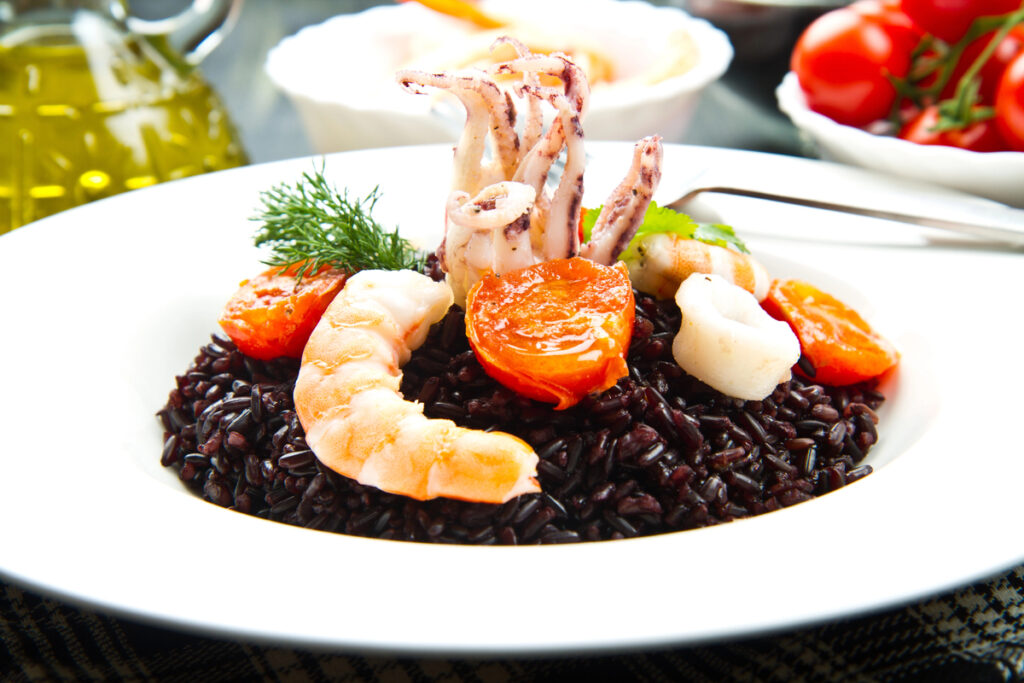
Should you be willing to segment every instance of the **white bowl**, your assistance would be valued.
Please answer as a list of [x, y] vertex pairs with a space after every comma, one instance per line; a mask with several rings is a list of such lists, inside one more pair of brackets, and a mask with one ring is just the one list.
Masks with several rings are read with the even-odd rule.
[[938, 184], [1002, 202], [1015, 207], [1024, 207], [1024, 153], [1011, 151], [982, 153], [945, 146], [921, 145], [890, 136], [873, 134], [863, 129], [838, 123], [823, 115], [809, 109], [795, 73], [786, 74], [776, 91], [779, 106], [800, 130], [810, 138], [825, 158], [890, 174]]
[[[412, 2], [379, 7], [355, 14], [339, 15], [285, 39], [269, 52], [265, 66], [270, 79], [294, 102], [315, 152], [324, 153], [362, 148], [455, 141], [465, 121], [464, 109], [444, 97], [408, 94], [395, 82], [395, 73], [430, 50], [468, 37], [467, 25]], [[667, 143], [681, 141], [703, 89], [724, 74], [734, 54], [727, 36], [704, 20], [693, 18], [678, 8], [656, 7], [645, 2], [614, 0], [484, 0], [482, 7], [498, 16], [539, 17], [549, 32], [552, 27], [570, 27], [573, 34], [601, 47], [621, 72], [623, 80], [609, 85], [595, 85], [583, 125], [588, 140], [635, 140], [650, 134], [661, 134]], [[664, 52], [668, 40], [682, 28], [693, 38], [698, 55], [695, 65], [686, 72], [647, 86], [629, 77], [638, 76]]]

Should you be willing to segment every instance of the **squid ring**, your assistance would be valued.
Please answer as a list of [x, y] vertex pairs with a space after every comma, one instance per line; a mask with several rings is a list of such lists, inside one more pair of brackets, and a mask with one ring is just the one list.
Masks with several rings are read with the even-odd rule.
[[765, 312], [751, 293], [718, 275], [696, 273], [689, 276], [678, 288], [675, 299], [682, 313], [681, 327], [673, 343], [673, 354], [676, 361], [686, 372], [724, 394], [746, 400], [760, 400], [770, 395], [779, 383], [790, 379], [792, 367], [800, 357], [799, 341], [787, 323], [774, 319]]

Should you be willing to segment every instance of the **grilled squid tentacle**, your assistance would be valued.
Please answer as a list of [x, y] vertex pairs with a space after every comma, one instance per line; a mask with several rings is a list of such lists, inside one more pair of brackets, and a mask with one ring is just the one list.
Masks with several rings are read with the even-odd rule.
[[580, 255], [610, 266], [627, 246], [641, 224], [661, 177], [662, 146], [659, 136], [650, 136], [636, 143], [630, 168], [623, 180], [608, 197], [595, 224], [589, 242], [582, 247]]
[[[522, 74], [522, 83], [514, 87], [514, 91], [526, 106], [526, 113], [523, 119], [522, 133], [520, 137], [519, 158], [519, 170], [521, 170], [525, 157], [541, 139], [544, 123], [540, 100], [530, 95], [523, 89], [523, 85], [536, 88], [540, 86], [539, 74], [532, 72]], [[496, 40], [495, 45], [506, 44], [512, 47], [519, 58], [527, 57], [531, 54], [529, 48], [519, 40], [509, 36], [502, 36]]]
[[[408, 91], [421, 92], [427, 87], [449, 90], [466, 108], [466, 124], [455, 151], [455, 169], [444, 238], [436, 251], [459, 305], [463, 305], [469, 289], [487, 272], [501, 273], [547, 260], [577, 256], [581, 251], [578, 229], [582, 205], [585, 153], [581, 120], [587, 108], [590, 94], [585, 74], [565, 54], [533, 54], [517, 40], [505, 37], [497, 42], [511, 45], [518, 56], [484, 71], [451, 73], [399, 72], [398, 80]], [[610, 265], [635, 233], [660, 177], [661, 147], [658, 137], [640, 141], [629, 173], [607, 202], [592, 243], [583, 248], [590, 259]], [[499, 87], [496, 78], [509, 75], [518, 79], [511, 89], [527, 109], [521, 138], [515, 130], [516, 116], [513, 96]], [[558, 183], [551, 189], [547, 179], [564, 152], [564, 163]], [[542, 104], [554, 110], [554, 120], [545, 132]]]
[[[561, 81], [561, 88], [532, 85], [525, 80], [521, 87], [523, 92], [546, 101], [555, 108], [566, 151], [566, 160], [560, 181], [553, 194], [544, 227], [541, 255], [545, 260], [575, 256], [580, 252], [577, 228], [582, 204], [585, 157], [581, 119], [586, 109], [589, 97], [589, 88], [583, 71], [564, 55], [556, 53], [550, 55], [528, 55], [497, 66], [499, 73], [520, 74], [549, 75]], [[550, 154], [550, 140], [546, 151]]]
[[[516, 112], [511, 96], [503, 91], [490, 79], [483, 74], [430, 73], [413, 70], [402, 70], [397, 73], [397, 81], [409, 91], [422, 94], [427, 86], [449, 91], [460, 100], [466, 111], [467, 119], [455, 152], [453, 187], [473, 193], [494, 182], [510, 179], [515, 170], [519, 156], [519, 139], [515, 129]], [[488, 139], [492, 140], [494, 157], [489, 163], [484, 161]]]
[[513, 179], [533, 187], [538, 195], [531, 220], [531, 232], [537, 245], [542, 244], [551, 202], [550, 194], [545, 191], [547, 178], [564, 145], [564, 135], [560, 119], [555, 119], [546, 134], [527, 152]]

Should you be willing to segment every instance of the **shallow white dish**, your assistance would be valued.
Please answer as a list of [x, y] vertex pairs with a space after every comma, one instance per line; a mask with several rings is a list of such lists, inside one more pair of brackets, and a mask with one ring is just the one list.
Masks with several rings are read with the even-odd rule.
[[[1024, 478], [1020, 445], [1006, 434], [1017, 419], [1016, 389], [1024, 382], [1017, 346], [1024, 330], [1024, 313], [1002, 301], [1021, 286], [1021, 254], [932, 241], [924, 232], [893, 233], [892, 225], [866, 219], [826, 220], [817, 212], [743, 200], [706, 203], [738, 229], [775, 274], [808, 278], [857, 307], [903, 350], [903, 365], [888, 387], [881, 442], [869, 456], [877, 472], [835, 493], [779, 512], [714, 528], [627, 541], [540, 547], [458, 547], [369, 540], [295, 528], [224, 510], [193, 496], [159, 463], [162, 433], [155, 416], [174, 380], [215, 328], [216, 315], [239, 281], [261, 268], [251, 241], [259, 192], [311, 169], [317, 160], [300, 159], [195, 177], [129, 193], [50, 217], [0, 238], [0, 313], [9, 323], [0, 337], [0, 432], [5, 436], [0, 463], [10, 482], [0, 500], [0, 576], [57, 598], [174, 628], [264, 642], [367, 652], [453, 654], [589, 652], [690, 643], [800, 625], [893, 605], [977, 579], [1024, 560], [1019, 484]], [[450, 146], [358, 151], [326, 158], [327, 175], [359, 195], [380, 184], [379, 219], [433, 246], [439, 236]], [[665, 158], [665, 188], [678, 175], [706, 165], [750, 164], [770, 173], [779, 158], [730, 150], [669, 146]], [[630, 144], [589, 144], [586, 206], [601, 202], [627, 168]], [[829, 183], [829, 164], [807, 161], [786, 165], [796, 183]]]
[[[372, 8], [363, 12], [337, 16], [287, 37], [268, 53], [265, 68], [270, 79], [288, 96], [298, 111], [314, 151], [323, 153], [366, 148], [458, 140], [466, 114], [459, 103], [446, 97], [413, 95], [402, 90], [395, 81], [395, 72], [422, 55], [422, 50], [469, 41], [465, 24], [410, 2]], [[689, 71], [652, 85], [595, 85], [584, 125], [589, 140], [635, 140], [654, 133], [673, 143], [681, 140], [704, 88], [725, 73], [734, 53], [726, 35], [704, 20], [693, 18], [677, 8], [655, 7], [646, 2], [614, 0], [488, 0], [482, 6], [497, 16], [536, 17], [546, 31], [565, 31], [598, 47], [616, 61], [624, 79], [638, 76], [665, 53], [674, 31], [685, 30], [692, 36], [701, 57]]]
[[921, 145], [889, 136], [875, 135], [856, 127], [839, 124], [827, 117], [809, 109], [795, 73], [786, 74], [776, 91], [780, 109], [789, 116], [793, 123], [811, 139], [825, 158], [891, 174], [939, 184], [1019, 207], [1024, 207], [1024, 152], [1004, 152], [982, 153], [944, 146]]

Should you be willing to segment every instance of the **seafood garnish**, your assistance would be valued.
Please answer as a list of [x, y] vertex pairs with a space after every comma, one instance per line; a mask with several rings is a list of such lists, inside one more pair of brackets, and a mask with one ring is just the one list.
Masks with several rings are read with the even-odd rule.
[[800, 358], [800, 343], [787, 323], [774, 319], [763, 310], [752, 294], [721, 276], [696, 273], [689, 276], [678, 289], [675, 298], [682, 315], [681, 327], [674, 340], [672, 349], [675, 360], [686, 372], [726, 395], [747, 400], [761, 400], [771, 394], [778, 384], [791, 379], [791, 368]]
[[[582, 204], [585, 157], [581, 120], [589, 99], [589, 87], [582, 71], [565, 54], [534, 54], [515, 40], [506, 37], [497, 42], [512, 45], [519, 57], [480, 72], [430, 73], [413, 70], [401, 70], [396, 78], [407, 90], [421, 94], [427, 86], [451, 91], [466, 108], [466, 124], [454, 152], [455, 166], [444, 239], [437, 252], [458, 305], [464, 307], [469, 289], [488, 272], [500, 275], [520, 267], [558, 258], [569, 258], [581, 254], [578, 228]], [[585, 255], [610, 265], [636, 232], [660, 178], [661, 140], [655, 136], [639, 141], [631, 170], [607, 203], [616, 208], [595, 232], [597, 242], [584, 246]], [[502, 90], [494, 78], [519, 77], [511, 91], [525, 103], [526, 116], [522, 136], [516, 131], [516, 109], [509, 91]], [[564, 149], [565, 163], [558, 184], [552, 191], [546, 184], [548, 173]], [[542, 102], [554, 110], [552, 124], [544, 131]]]
[[426, 418], [422, 404], [405, 400], [399, 391], [401, 376], [400, 367], [425, 340], [429, 327], [444, 316], [453, 301], [449, 286], [413, 271], [362, 271], [352, 276], [324, 313], [305, 347], [294, 392], [295, 410], [306, 433], [306, 441], [321, 462], [333, 470], [360, 483], [419, 500], [440, 497], [495, 503], [540, 490], [535, 478], [538, 456], [527, 443], [509, 434], [462, 428], [447, 420]]
[[536, 263], [530, 241], [530, 216], [534, 206], [535, 192], [530, 186], [518, 183], [503, 181], [486, 187], [474, 197], [463, 191], [453, 191], [449, 196], [447, 208], [447, 222], [444, 250], [448, 261], [461, 264], [460, 268], [448, 270], [448, 282], [454, 292], [460, 292], [464, 300], [472, 285], [494, 270], [497, 263], [502, 265], [499, 274]]
[[[510, 95], [482, 73], [469, 72], [461, 74], [449, 73], [432, 73], [404, 70], [398, 72], [397, 77], [402, 86], [411, 92], [422, 94], [427, 92], [421, 88], [432, 87], [447, 90], [459, 99], [467, 112], [467, 120], [459, 141], [455, 148], [453, 186], [471, 194], [494, 182], [510, 179], [518, 160], [519, 139], [515, 129], [516, 111]], [[493, 159], [488, 162], [483, 161], [490, 140]]]
[[625, 250], [641, 224], [661, 175], [662, 148], [659, 137], [644, 138], [635, 145], [632, 164], [625, 178], [609, 197], [594, 226], [590, 240], [582, 246], [581, 255], [606, 265], [611, 265], [619, 254]]
[[672, 233], [663, 232], [644, 235], [623, 259], [627, 264], [633, 285], [639, 290], [660, 298], [672, 298], [682, 283], [694, 273], [716, 274], [752, 293], [759, 302], [766, 298], [772, 279], [764, 267], [750, 255], [696, 240], [681, 237]]

